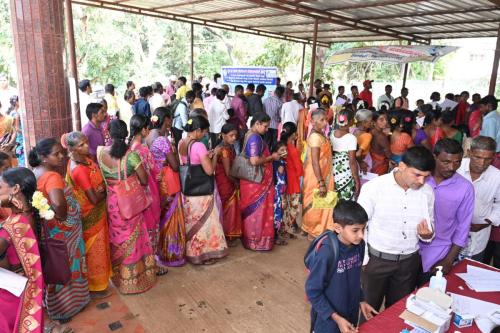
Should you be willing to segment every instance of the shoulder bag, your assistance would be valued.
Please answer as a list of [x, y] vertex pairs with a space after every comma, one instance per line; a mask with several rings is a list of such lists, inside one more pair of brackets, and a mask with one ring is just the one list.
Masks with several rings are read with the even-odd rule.
[[[118, 180], [112, 187], [116, 193], [118, 206], [120, 211], [121, 216], [125, 219], [129, 219], [141, 213], [151, 205], [152, 201], [152, 197], [147, 192], [144, 186], [140, 182], [136, 173], [133, 174], [127, 177], [127, 164], [128, 152], [124, 158], [117, 162], [118, 166], [117, 170], [118, 174]], [[121, 165], [123, 159], [125, 162], [123, 168], [124, 177], [123, 181], [121, 178]]]
[[70, 281], [71, 277], [70, 263], [67, 245], [64, 240], [50, 238], [47, 226], [48, 221], [44, 220], [40, 222], [42, 225], [42, 235], [40, 243], [40, 248], [42, 263], [42, 268], [44, 280], [46, 284], [55, 284], [64, 285]]
[[261, 183], [263, 179], [263, 170], [261, 165], [255, 166], [250, 163], [250, 159], [246, 156], [245, 151], [246, 146], [249, 138], [251, 134], [246, 134], [245, 138], [241, 153], [234, 158], [233, 164], [230, 171], [231, 176], [238, 179], [243, 179], [252, 182], [257, 183]]
[[187, 154], [187, 164], [180, 166], [179, 170], [181, 182], [182, 193], [186, 196], [199, 196], [212, 195], [214, 192], [214, 175], [207, 175], [203, 169], [202, 165], [191, 165], [190, 158], [191, 145], [195, 142], [191, 141], [188, 145]]

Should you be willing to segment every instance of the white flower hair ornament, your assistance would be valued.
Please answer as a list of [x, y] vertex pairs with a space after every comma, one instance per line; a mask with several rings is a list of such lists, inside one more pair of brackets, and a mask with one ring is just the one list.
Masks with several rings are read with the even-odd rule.
[[55, 217], [55, 213], [52, 209], [48, 202], [48, 200], [44, 197], [43, 193], [39, 191], [35, 191], [33, 195], [32, 204], [32, 206], [38, 210], [40, 217], [41, 217], [46, 220], [51, 220]]

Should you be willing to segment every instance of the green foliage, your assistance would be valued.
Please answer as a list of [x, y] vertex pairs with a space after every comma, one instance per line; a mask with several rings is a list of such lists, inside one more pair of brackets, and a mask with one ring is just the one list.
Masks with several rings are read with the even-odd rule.
[[280, 76], [286, 77], [287, 68], [292, 65], [299, 65], [301, 55], [297, 55], [297, 50], [302, 48], [297, 47], [297, 44], [288, 41], [268, 39], [265, 44], [261, 54], [256, 57], [251, 63], [251, 65], [258, 66], [268, 66], [272, 67], [274, 66], [278, 68], [278, 72]]
[[10, 21], [10, 16], [9, 1], [5, 0], [0, 0], [0, 74], [8, 74], [12, 85], [15, 85], [15, 78], [17, 73], [15, 73], [15, 58], [12, 35], [12, 29]]

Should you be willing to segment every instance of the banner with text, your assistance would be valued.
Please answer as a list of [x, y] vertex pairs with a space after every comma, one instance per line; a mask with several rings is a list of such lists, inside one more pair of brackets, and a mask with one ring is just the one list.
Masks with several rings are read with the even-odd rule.
[[276, 88], [277, 71], [277, 67], [234, 67], [224, 66], [222, 69], [222, 75], [223, 83], [230, 86], [231, 96], [234, 92], [234, 87], [237, 85], [242, 85], [245, 89], [247, 84], [253, 83], [256, 88], [258, 84], [264, 84], [266, 87], [266, 91], [264, 98], [270, 95]]

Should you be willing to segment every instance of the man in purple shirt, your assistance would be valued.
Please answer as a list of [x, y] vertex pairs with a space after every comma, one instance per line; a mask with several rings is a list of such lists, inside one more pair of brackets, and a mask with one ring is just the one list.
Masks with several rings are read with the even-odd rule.
[[86, 109], [86, 114], [89, 120], [89, 122], [82, 128], [82, 133], [85, 134], [88, 140], [89, 152], [92, 158], [96, 161], [97, 147], [100, 146], [104, 146], [104, 136], [101, 127], [101, 123], [105, 121], [107, 113], [105, 109], [102, 104], [98, 103], [90, 103]]
[[235, 94], [231, 102], [231, 107], [234, 111], [234, 115], [238, 120], [238, 127], [240, 131], [246, 131], [247, 129], [246, 123], [247, 119], [247, 112], [243, 92], [244, 94], [244, 89], [242, 85], [237, 85], [235, 88]]
[[420, 242], [420, 252], [422, 260], [423, 275], [419, 282], [425, 283], [435, 271], [436, 266], [442, 266], [445, 274], [449, 272], [462, 247], [466, 246], [474, 208], [474, 189], [472, 183], [456, 172], [462, 162], [463, 150], [460, 144], [455, 140], [446, 138], [437, 142], [434, 148], [434, 153], [436, 161], [436, 166], [432, 175], [428, 178], [427, 183], [433, 188], [435, 196], [434, 210], [435, 238], [429, 243]]

